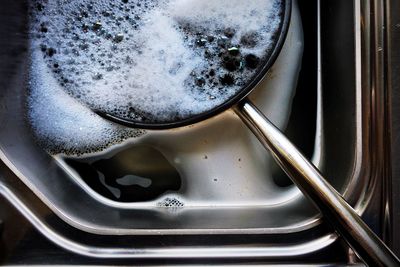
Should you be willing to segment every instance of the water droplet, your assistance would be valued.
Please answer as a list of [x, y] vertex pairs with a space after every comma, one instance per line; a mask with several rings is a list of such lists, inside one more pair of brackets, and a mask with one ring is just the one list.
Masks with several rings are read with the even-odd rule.
[[222, 85], [232, 85], [234, 84], [234, 80], [233, 76], [229, 74], [227, 74], [223, 75], [221, 78], [220, 76], [220, 81]]
[[43, 11], [44, 7], [41, 3], [39, 3], [36, 5], [36, 9], [39, 11]]
[[240, 42], [244, 47], [252, 48], [256, 46], [257, 44], [258, 34], [255, 32], [250, 32], [241, 37]]
[[40, 32], [45, 33], [49, 32], [48, 31], [48, 28], [44, 25], [42, 23], [40, 30]]
[[196, 85], [201, 87], [205, 85], [206, 82], [204, 78], [202, 77], [196, 77], [196, 81], [195, 79]]
[[121, 33], [120, 33], [116, 35], [115, 34], [113, 41], [117, 43], [119, 43], [123, 41], [124, 37], [125, 36]]
[[47, 54], [50, 58], [51, 57], [56, 53], [56, 50], [52, 48], [48, 48], [47, 50]]
[[207, 42], [207, 39], [203, 38], [202, 38], [198, 40], [197, 39], [196, 44], [199, 46], [205, 46]]
[[101, 80], [103, 77], [104, 76], [100, 73], [96, 73], [92, 78], [94, 80]]
[[227, 37], [223, 36], [219, 38], [217, 42], [220, 47], [225, 48], [227, 46], [228, 42], [229, 41]]
[[102, 23], [98, 21], [94, 23], [93, 26], [93, 30], [96, 31], [100, 29], [101, 29], [102, 25]]
[[236, 56], [240, 54], [240, 49], [237, 47], [231, 47], [227, 49], [229, 50], [228, 51], [230, 55]]
[[224, 34], [226, 37], [231, 38], [235, 35], [236, 32], [235, 29], [231, 28], [227, 28], [226, 30], [225, 28]]
[[248, 54], [250, 55], [246, 55], [245, 60], [246, 67], [251, 68], [249, 69], [253, 69], [257, 68], [258, 65], [260, 60], [258, 57], [252, 54]]

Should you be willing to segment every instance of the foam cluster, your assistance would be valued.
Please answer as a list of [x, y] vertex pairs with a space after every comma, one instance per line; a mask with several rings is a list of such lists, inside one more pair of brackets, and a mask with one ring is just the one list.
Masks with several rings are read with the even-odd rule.
[[31, 65], [30, 76], [30, 89], [27, 101], [29, 107], [28, 114], [28, 119], [37, 140], [43, 148], [52, 154], [79, 155], [101, 151], [114, 144], [120, 143], [126, 139], [138, 137], [144, 134], [142, 130], [126, 128], [112, 123], [103, 119], [63, 91], [58, 82], [51, 74], [51, 70], [48, 69], [44, 63], [42, 55], [37, 51], [32, 53], [31, 60], [36, 63]]
[[41, 52], [43, 60], [60, 88], [85, 106], [127, 119], [143, 122], [169, 122], [188, 118], [210, 110], [230, 99], [253, 78], [264, 59], [269, 56], [274, 37], [280, 29], [281, 22], [282, 0], [141, 0], [38, 0], [31, 3], [32, 17], [31, 29], [33, 40], [33, 49]]

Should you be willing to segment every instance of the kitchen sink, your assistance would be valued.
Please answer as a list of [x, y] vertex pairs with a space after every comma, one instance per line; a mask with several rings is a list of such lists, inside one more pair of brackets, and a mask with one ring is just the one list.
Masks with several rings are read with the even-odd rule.
[[[23, 29], [27, 21], [24, 1], [6, 0], [0, 15], [1, 46], [0, 139], [0, 192], [2, 196], [3, 244], [7, 253], [3, 258], [5, 263], [63, 263], [68, 257], [74, 263], [123, 263], [132, 259], [143, 261], [178, 260], [198, 263], [213, 260], [220, 262], [250, 261], [255, 262], [356, 264], [358, 260], [342, 240], [324, 221], [317, 210], [293, 184], [231, 110], [216, 117], [195, 125], [167, 131], [149, 131], [141, 137], [110, 148], [106, 152], [77, 157], [61, 155], [51, 156], [37, 145], [25, 121], [25, 94], [29, 51]], [[264, 80], [250, 97], [289, 137], [321, 171], [327, 179], [363, 217], [370, 227], [390, 244], [391, 228], [391, 203], [388, 147], [390, 143], [384, 130], [388, 122], [387, 89], [384, 84], [386, 40], [382, 27], [386, 24], [384, 1], [332, 1], [293, 1], [292, 18], [287, 40], [277, 61]], [[87, 166], [104, 166], [113, 159], [112, 166], [130, 166], [129, 159], [136, 159], [136, 169], [150, 169], [156, 180], [163, 180], [163, 190], [140, 193], [136, 187], [111, 186], [104, 178], [88, 176]], [[40, 261], [40, 252], [52, 251], [58, 256]], [[13, 220], [26, 221], [20, 231]], [[24, 248], [33, 249], [23, 258]], [[42, 245], [34, 252], [36, 239]], [[12, 209], [18, 210], [26, 219], [22, 219]], [[40, 241], [43, 235], [51, 242]], [[143, 155], [152, 160], [140, 159]]]

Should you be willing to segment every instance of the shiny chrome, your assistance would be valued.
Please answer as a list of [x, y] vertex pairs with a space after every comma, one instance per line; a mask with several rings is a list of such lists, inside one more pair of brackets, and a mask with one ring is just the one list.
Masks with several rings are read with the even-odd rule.
[[[145, 202], [124, 203], [107, 199], [94, 191], [77, 175], [70, 172], [60, 158], [51, 156], [36, 144], [24, 120], [24, 82], [21, 78], [1, 92], [0, 99], [0, 158], [28, 188], [34, 192], [50, 209], [67, 223], [83, 231], [103, 235], [192, 234], [260, 234], [295, 233], [312, 228], [319, 224], [316, 210], [303, 199], [299, 191], [294, 187], [280, 188], [271, 181], [267, 183], [264, 176], [266, 172], [252, 173], [253, 179], [248, 179], [243, 187], [243, 176], [251, 176], [246, 173], [231, 178], [229, 187], [224, 183], [204, 182], [204, 174], [211, 163], [200, 165], [190, 175], [191, 193], [183, 184], [180, 195], [185, 201], [183, 209], [166, 209], [156, 206], [162, 199]], [[198, 130], [190, 132], [193, 127], [161, 131], [144, 136], [154, 147], [170, 145], [172, 150], [179, 145], [182, 150], [189, 150], [183, 157], [198, 157], [197, 161], [204, 161], [204, 155], [198, 151], [206, 145], [198, 140], [204, 140], [203, 132], [212, 132], [214, 144], [219, 145], [220, 131], [226, 129], [228, 123], [236, 140], [243, 135], [246, 140], [240, 139], [247, 158], [258, 157], [257, 164], [263, 168], [268, 168], [266, 160], [271, 161], [255, 138], [246, 128], [231, 110], [215, 118], [197, 125]], [[281, 74], [279, 78], [275, 78], [275, 83], [285, 83], [291, 94], [284, 99], [290, 98], [293, 93], [302, 52], [302, 38], [301, 19], [297, 8], [293, 8], [291, 30], [288, 34], [290, 42], [285, 43], [283, 56], [275, 63], [281, 63], [279, 68], [276, 64], [273, 69]], [[231, 143], [223, 151], [227, 157], [232, 157]], [[215, 167], [221, 169], [221, 176], [227, 173], [216, 160]], [[163, 143], [163, 134], [169, 134], [177, 145], [165, 138]], [[248, 143], [258, 152], [249, 154]], [[216, 147], [209, 141], [208, 148], [212, 153]], [[192, 141], [185, 147], [184, 137]], [[196, 192], [201, 192], [201, 197], [193, 196]], [[299, 207], [304, 207], [304, 212], [299, 212]], [[288, 218], [288, 213], [297, 215]], [[289, 105], [284, 110], [289, 113]], [[171, 155], [171, 163], [176, 159]], [[233, 164], [239, 165], [235, 158]], [[189, 134], [181, 133], [186, 130]], [[211, 192], [205, 197], [207, 191]]]
[[388, 94], [386, 106], [389, 106], [389, 118], [388, 127], [392, 130], [387, 132], [387, 140], [390, 141], [390, 155], [388, 155], [391, 160], [387, 162], [391, 164], [389, 173], [391, 178], [386, 185], [386, 191], [389, 197], [386, 199], [387, 215], [385, 236], [396, 253], [400, 255], [400, 205], [398, 204], [400, 193], [400, 163], [400, 137], [400, 78], [399, 74], [400, 64], [400, 51], [399, 47], [400, 39], [400, 18], [399, 14], [400, 6], [400, 1], [386, 1], [386, 22], [387, 42], [385, 47], [387, 50], [385, 57], [387, 69], [387, 88]]
[[259, 244], [244, 246], [227, 245], [221, 246], [214, 245], [204, 246], [188, 246], [172, 247], [168, 246], [164, 247], [140, 247], [134, 244], [130, 246], [124, 244], [118, 247], [107, 247], [102, 243], [98, 245], [91, 245], [83, 243], [81, 239], [76, 237], [83, 237], [85, 233], [79, 235], [79, 231], [74, 234], [75, 239], [65, 236], [65, 233], [61, 232], [54, 228], [41, 218], [42, 216], [30, 206], [22, 200], [27, 197], [18, 195], [18, 192], [14, 192], [5, 185], [6, 182], [4, 177], [0, 177], [3, 183], [0, 183], [0, 194], [10, 201], [29, 221], [33, 226], [52, 242], [69, 251], [82, 255], [99, 258], [116, 258], [120, 259], [129, 258], [154, 259], [167, 258], [176, 258], [180, 259], [191, 258], [249, 258], [254, 259], [258, 258], [263, 259], [272, 257], [277, 258], [298, 256], [310, 253], [317, 247], [323, 247], [333, 243], [336, 239], [335, 234], [330, 234], [310, 240], [309, 242], [292, 245], [283, 245], [264, 246]]
[[[358, 22], [355, 29], [356, 35], [356, 54], [358, 99], [363, 101], [363, 105], [358, 107], [357, 111], [364, 119], [357, 124], [364, 138], [357, 141], [368, 140], [373, 141], [363, 145], [362, 161], [369, 160], [371, 165], [365, 166], [375, 170], [370, 175], [380, 177], [387, 177], [388, 164], [390, 163], [389, 146], [390, 134], [387, 130], [390, 108], [387, 104], [389, 93], [386, 86], [387, 78], [386, 66], [388, 58], [394, 59], [388, 55], [391, 51], [386, 43], [387, 37], [385, 30], [387, 19], [386, 14], [394, 11], [388, 8], [393, 5], [383, 1], [377, 0], [373, 1], [355, 1], [355, 17]], [[309, 196], [328, 220], [370, 266], [399, 266], [399, 260], [377, 236], [368, 227], [351, 207], [322, 177], [316, 168], [305, 158], [296, 152], [296, 148], [289, 143], [270, 122], [264, 120], [254, 107], [248, 102], [239, 107], [239, 114], [262, 141], [263, 145], [269, 148], [283, 167], [305, 194]], [[383, 187], [387, 194], [383, 195], [382, 203], [384, 207], [383, 228], [387, 238], [390, 231], [390, 214], [391, 209], [390, 190], [386, 178]], [[365, 195], [366, 199], [372, 199], [379, 180], [372, 179], [376, 182], [367, 185], [368, 189]], [[353, 182], [348, 185], [345, 195], [353, 199], [348, 193], [355, 190], [360, 185]], [[359, 211], [367, 209], [366, 205], [368, 201], [356, 206]], [[368, 173], [368, 169], [360, 169], [361, 178]], [[259, 121], [250, 121], [249, 117], [254, 117]], [[303, 178], [307, 175], [311, 180]]]
[[[85, 194], [78, 184], [67, 177], [61, 168], [49, 157], [32, 146], [25, 129], [21, 129], [23, 114], [15, 112], [14, 108], [22, 109], [20, 101], [23, 97], [20, 91], [23, 86], [21, 81], [14, 81], [7, 76], [6, 80], [12, 80], [10, 87], [2, 88], [2, 96], [8, 96], [8, 90], [18, 96], [10, 99], [14, 102], [4, 107], [1, 103], [0, 123], [3, 129], [9, 127], [14, 131], [5, 137], [10, 139], [12, 144], [23, 142], [30, 143], [25, 150], [11, 149], [0, 156], [14, 174], [1, 181], [1, 194], [11, 201], [17, 200], [14, 204], [44, 235], [60, 246], [80, 254], [96, 257], [101, 257], [97, 245], [92, 246], [85, 243], [85, 239], [74, 240], [50, 221], [45, 221], [48, 216], [56, 214], [76, 231], [75, 237], [80, 237], [89, 232], [99, 235], [104, 235], [102, 241], [112, 239], [115, 234], [137, 235], [141, 234], [160, 235], [170, 234], [178, 237], [187, 234], [250, 234], [264, 234], [268, 242], [269, 235], [278, 234], [287, 237], [297, 234], [301, 237], [293, 247], [282, 242], [272, 243], [268, 246], [257, 246], [265, 253], [262, 257], [276, 259], [277, 255], [281, 257], [303, 255], [317, 251], [330, 245], [336, 240], [336, 234], [317, 231], [321, 226], [321, 218], [308, 205], [308, 201], [300, 197], [275, 209], [266, 212], [266, 216], [250, 217], [264, 228], [232, 228], [231, 221], [225, 220], [222, 228], [218, 228], [221, 224], [210, 225], [208, 229], [182, 229], [196, 220], [187, 219], [193, 211], [171, 214], [150, 209], [141, 209], [125, 211], [129, 208], [116, 208], [111, 205], [104, 205], [99, 201]], [[353, 78], [337, 74], [331, 68], [346, 69], [350, 65], [346, 59], [353, 57], [349, 47], [341, 51], [328, 41], [322, 44], [319, 59], [330, 57], [332, 50], [341, 55], [334, 64], [321, 64], [322, 84], [318, 89], [324, 91], [321, 100], [328, 104], [321, 107], [323, 125], [321, 125], [321, 158], [318, 167], [330, 180], [356, 210], [366, 218], [375, 223], [381, 215], [382, 182], [386, 180], [383, 154], [380, 145], [385, 137], [378, 132], [384, 131], [381, 124], [382, 118], [373, 110], [385, 110], [384, 97], [385, 89], [371, 85], [376, 76], [370, 76], [371, 69], [370, 62], [376, 51], [371, 53], [371, 29], [382, 30], [375, 26], [374, 16], [380, 16], [381, 9], [371, 15], [371, 3], [380, 1], [341, 0], [341, 1], [321, 1], [322, 5], [337, 3], [352, 12], [347, 3], [356, 7], [354, 12], [356, 65], [357, 80], [353, 83]], [[236, 214], [236, 217], [259, 215], [261, 209], [255, 209], [252, 214], [244, 209], [216, 210], [214, 215], [206, 209], [199, 212], [202, 217], [215, 215], [220, 216]], [[157, 252], [153, 255], [161, 256], [160, 252], [165, 250], [139, 249], [139, 243], [129, 245], [131, 253], [141, 251], [145, 254], [132, 254], [131, 257], [152, 257], [145, 253]], [[333, 91], [338, 94], [357, 94], [350, 104], [339, 99], [326, 97]], [[106, 252], [121, 257], [129, 257], [119, 248], [108, 246]], [[332, 115], [336, 112], [332, 107], [339, 106], [347, 115], [335, 121]], [[342, 31], [326, 24], [322, 21], [321, 32], [340, 32]], [[255, 251], [244, 248], [248, 245], [244, 241], [239, 255], [253, 256]], [[348, 127], [347, 135], [338, 134], [329, 127], [331, 124], [340, 129]], [[159, 229], [154, 217], [168, 224], [168, 229]], [[42, 203], [41, 211], [47, 208], [46, 213], [33, 212], [36, 203]], [[324, 6], [321, 17], [325, 19], [331, 11], [330, 7]], [[336, 140], [343, 141], [333, 149], [325, 146]], [[136, 224], [137, 215], [144, 216], [144, 225]], [[335, 77], [335, 84], [325, 80], [332, 72]], [[118, 218], [121, 225], [117, 228], [111, 218]], [[347, 28], [352, 28], [353, 21], [343, 21]], [[29, 170], [29, 165], [46, 167], [33, 169], [35, 174]], [[282, 228], [270, 218], [285, 224]], [[345, 43], [348, 39], [339, 38], [339, 42]], [[380, 224], [373, 229], [380, 233]], [[334, 154], [340, 154], [342, 158], [335, 158]], [[88, 210], [83, 207], [82, 202], [88, 205]], [[97, 215], [92, 216], [93, 210], [97, 210]], [[29, 174], [37, 176], [33, 181]], [[9, 115], [16, 120], [7, 120]], [[16, 164], [18, 158], [23, 164]], [[1, 150], [7, 146], [2, 143]], [[33, 196], [24, 201], [29, 194]], [[292, 222], [287, 218], [296, 218]], [[172, 254], [179, 250], [170, 250]], [[88, 215], [89, 221], [82, 214]], [[212, 256], [219, 257], [216, 252]], [[323, 43], [325, 38], [320, 38]]]
[[279, 164], [285, 171], [292, 180], [302, 191], [318, 208], [329, 223], [339, 232], [358, 255], [370, 266], [400, 266], [400, 261], [388, 247], [373, 232], [364, 222], [355, 211], [342, 197], [322, 176], [316, 167], [299, 152], [297, 148], [250, 102], [247, 99], [236, 108], [237, 113], [258, 138], [264, 147], [270, 151]]

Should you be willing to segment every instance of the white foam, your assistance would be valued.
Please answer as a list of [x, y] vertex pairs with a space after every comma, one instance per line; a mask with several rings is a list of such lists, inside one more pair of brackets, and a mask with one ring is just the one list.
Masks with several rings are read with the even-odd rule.
[[[29, 103], [29, 118], [36, 135], [49, 149], [56, 152], [81, 153], [103, 148], [110, 144], [141, 133], [140, 131], [126, 129], [107, 122], [93, 113], [90, 109], [97, 109], [128, 119], [166, 122], [190, 117], [212, 109], [228, 100], [249, 81], [256, 72], [256, 67], [249, 67], [244, 57], [250, 54], [261, 59], [269, 53], [273, 36], [279, 29], [281, 23], [279, 13], [281, 0], [152, 0], [96, 0], [71, 0], [45, 1], [31, 1], [32, 75]], [[226, 55], [235, 60], [234, 70], [229, 70], [223, 60]], [[253, 35], [255, 43], [248, 45], [242, 42], [243, 37]], [[240, 47], [240, 54], [232, 56], [227, 48]], [[225, 77], [231, 78], [231, 82], [226, 82]]]
[[206, 1], [188, 0], [184, 1], [175, 1], [171, 8], [172, 12], [172, 16], [176, 20], [184, 20], [196, 25], [201, 25], [211, 31], [216, 31], [219, 29], [230, 28], [235, 29], [236, 32], [233, 38], [233, 42], [240, 43], [240, 37], [249, 32], [256, 32], [261, 35], [261, 42], [255, 47], [246, 51], [262, 56], [262, 54], [271, 43], [271, 34], [275, 32], [280, 23], [279, 16], [280, 8], [276, 5], [278, 1], [259, 0], [255, 1], [232, 0], [228, 1], [214, 1], [210, 0]]
[[44, 63], [41, 55], [37, 52], [33, 52], [32, 57], [32, 61], [36, 63], [31, 66], [31, 89], [28, 99], [29, 110], [28, 117], [37, 138], [45, 147], [50, 153], [82, 154], [101, 150], [112, 144], [120, 142], [126, 138], [137, 137], [145, 132], [138, 130], [125, 128], [107, 121], [103, 119], [81, 104], [63, 91]]
[[[48, 32], [37, 34], [41, 44], [56, 49], [56, 54], [45, 59], [50, 67], [54, 64], [58, 64], [60, 73], [55, 76], [63, 83], [63, 78], [69, 81], [63, 86], [67, 92], [88, 106], [127, 118], [167, 121], [183, 118], [209, 110], [222, 103], [232, 96], [251, 78], [255, 71], [246, 69], [232, 73], [236, 83], [229, 85], [221, 85], [220, 80], [228, 71], [221, 67], [221, 59], [214, 55], [212, 59], [205, 59], [203, 52], [207, 49], [217, 54], [215, 40], [212, 45], [208, 43], [202, 48], [192, 46], [199, 37], [193, 32], [189, 33], [182, 30], [181, 26], [185, 24], [193, 29], [206, 29], [206, 33], [218, 38], [222, 35], [221, 30], [229, 28], [236, 31], [231, 41], [232, 46], [239, 45], [241, 37], [250, 32], [259, 34], [256, 47], [243, 47], [241, 52], [254, 54], [262, 58], [271, 44], [272, 35], [278, 30], [280, 23], [278, 12], [280, 12], [279, 0], [252, 0], [248, 1], [236, 0], [225, 1], [219, 0], [186, 0], [156, 1], [130, 0], [125, 4], [121, 1], [107, 0], [89, 1], [59, 0], [61, 1], [48, 1], [43, 10], [34, 12], [35, 21], [32, 25], [32, 31], [35, 35], [44, 24]], [[213, 67], [216, 71], [216, 77], [202, 86], [195, 86], [194, 80], [207, 74], [202, 73]]]

